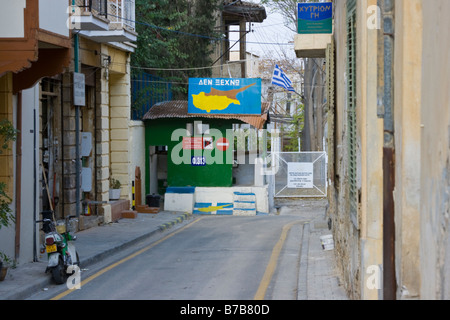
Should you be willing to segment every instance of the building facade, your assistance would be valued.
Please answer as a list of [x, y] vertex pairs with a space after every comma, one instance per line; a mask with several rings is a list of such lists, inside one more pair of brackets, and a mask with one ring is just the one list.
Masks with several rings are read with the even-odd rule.
[[[66, 186], [69, 197], [65, 203], [69, 211], [80, 210], [77, 206], [78, 201], [82, 202], [82, 212], [93, 217], [98, 217], [106, 223], [116, 220], [120, 212], [115, 212], [115, 205], [119, 204], [110, 202], [109, 193], [111, 179], [115, 179], [121, 182], [121, 200], [130, 202], [132, 197], [131, 189], [132, 183], [129, 177], [134, 177], [134, 170], [131, 165], [134, 153], [129, 152], [131, 147], [132, 132], [135, 128], [130, 121], [131, 105], [131, 78], [130, 57], [136, 47], [133, 43], [138, 38], [135, 30], [134, 11], [134, 0], [110, 1], [87, 1], [77, 0], [75, 4], [75, 9], [79, 14], [72, 16], [74, 28], [73, 33], [79, 35], [78, 48], [78, 71], [84, 74], [86, 83], [86, 106], [80, 108], [80, 119], [81, 123], [80, 132], [82, 136], [81, 142], [88, 140], [87, 145], [91, 146], [90, 150], [81, 155], [82, 185], [79, 200], [76, 196], [76, 189], [73, 184]], [[73, 125], [67, 128], [69, 136], [73, 137]], [[88, 179], [89, 183], [84, 184], [82, 179]], [[76, 121], [74, 113], [70, 121]], [[75, 177], [71, 176], [71, 180], [75, 181]], [[75, 151], [72, 144], [72, 153]], [[121, 210], [121, 204], [117, 210]]]
[[450, 25], [444, 16], [450, 12], [450, 5], [445, 1], [361, 0], [334, 0], [334, 31], [328, 46], [328, 129], [327, 142], [329, 157], [329, 208], [327, 213], [335, 239], [337, 262], [349, 296], [354, 299], [448, 299], [450, 290], [450, 253], [449, 214], [450, 112], [448, 96], [450, 82], [449, 55], [450, 41], [446, 33]]
[[66, 24], [69, 19], [68, 4], [64, 2], [55, 3], [47, 0], [27, 0], [25, 1], [2, 1], [2, 12], [0, 21], [0, 93], [1, 99], [0, 111], [2, 119], [8, 120], [18, 131], [16, 142], [10, 144], [10, 148], [1, 154], [0, 167], [2, 167], [1, 179], [6, 185], [6, 192], [12, 200], [10, 208], [15, 219], [15, 223], [0, 230], [0, 250], [10, 258], [19, 262], [32, 260], [37, 254], [37, 240], [34, 221], [37, 220], [34, 214], [39, 211], [40, 195], [43, 185], [39, 147], [42, 128], [40, 103], [44, 100], [41, 95], [39, 81], [45, 77], [55, 77], [71, 65], [71, 48], [70, 31]]
[[[39, 220], [41, 211], [54, 210], [56, 219], [62, 219], [70, 215], [77, 215], [79, 223], [76, 227], [80, 229], [112, 221], [116, 204], [129, 206], [132, 197], [131, 178], [135, 173], [130, 164], [138, 162], [139, 155], [128, 152], [139, 139], [133, 139], [133, 132], [144, 134], [143, 129], [130, 122], [130, 56], [134, 51], [137, 34], [134, 30], [134, 0], [69, 0], [65, 1], [37, 0], [20, 1], [2, 1], [2, 19], [0, 41], [0, 76], [2, 103], [0, 107], [4, 118], [9, 119], [19, 131], [17, 141], [11, 144], [10, 150], [2, 154], [2, 181], [6, 181], [8, 193], [13, 200], [10, 206], [16, 219], [15, 224], [0, 231], [0, 250], [20, 263], [39, 259], [40, 228], [34, 221]], [[122, 187], [121, 201], [109, 201], [110, 178], [120, 180]], [[76, 74], [85, 76], [80, 86], [83, 90], [82, 102], [75, 102]]]

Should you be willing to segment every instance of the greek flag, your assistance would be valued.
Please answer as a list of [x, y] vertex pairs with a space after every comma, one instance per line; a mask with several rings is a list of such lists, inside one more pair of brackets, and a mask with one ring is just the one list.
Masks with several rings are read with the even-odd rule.
[[273, 73], [272, 84], [282, 87], [287, 90], [293, 92], [295, 92], [294, 88], [293, 88], [291, 80], [290, 80], [278, 65], [276, 65]]

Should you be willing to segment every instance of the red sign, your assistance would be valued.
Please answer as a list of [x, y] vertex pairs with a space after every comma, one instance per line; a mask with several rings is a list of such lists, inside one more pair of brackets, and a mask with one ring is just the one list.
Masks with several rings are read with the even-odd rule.
[[202, 150], [203, 148], [203, 138], [201, 137], [184, 137], [183, 139], [183, 143], [182, 148], [185, 150]]
[[183, 139], [183, 143], [182, 148], [185, 150], [212, 150], [213, 148], [213, 138], [211, 137], [184, 137]]
[[219, 140], [218, 138], [217, 144], [216, 142], [217, 148], [221, 151], [226, 151], [229, 147], [229, 140], [225, 138], [220, 138]]

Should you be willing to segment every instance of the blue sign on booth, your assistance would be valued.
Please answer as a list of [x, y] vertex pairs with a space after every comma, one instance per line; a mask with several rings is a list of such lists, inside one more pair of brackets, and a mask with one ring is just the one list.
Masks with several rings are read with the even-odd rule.
[[192, 156], [191, 159], [191, 165], [194, 166], [206, 166], [206, 157], [204, 156]]

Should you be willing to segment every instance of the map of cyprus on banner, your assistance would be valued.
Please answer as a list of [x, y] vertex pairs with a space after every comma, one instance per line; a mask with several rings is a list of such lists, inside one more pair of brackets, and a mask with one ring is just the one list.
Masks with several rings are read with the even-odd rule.
[[189, 83], [188, 114], [233, 114], [256, 115], [261, 115], [261, 79], [252, 79], [248, 78], [236, 79], [214, 78], [190, 78]]

